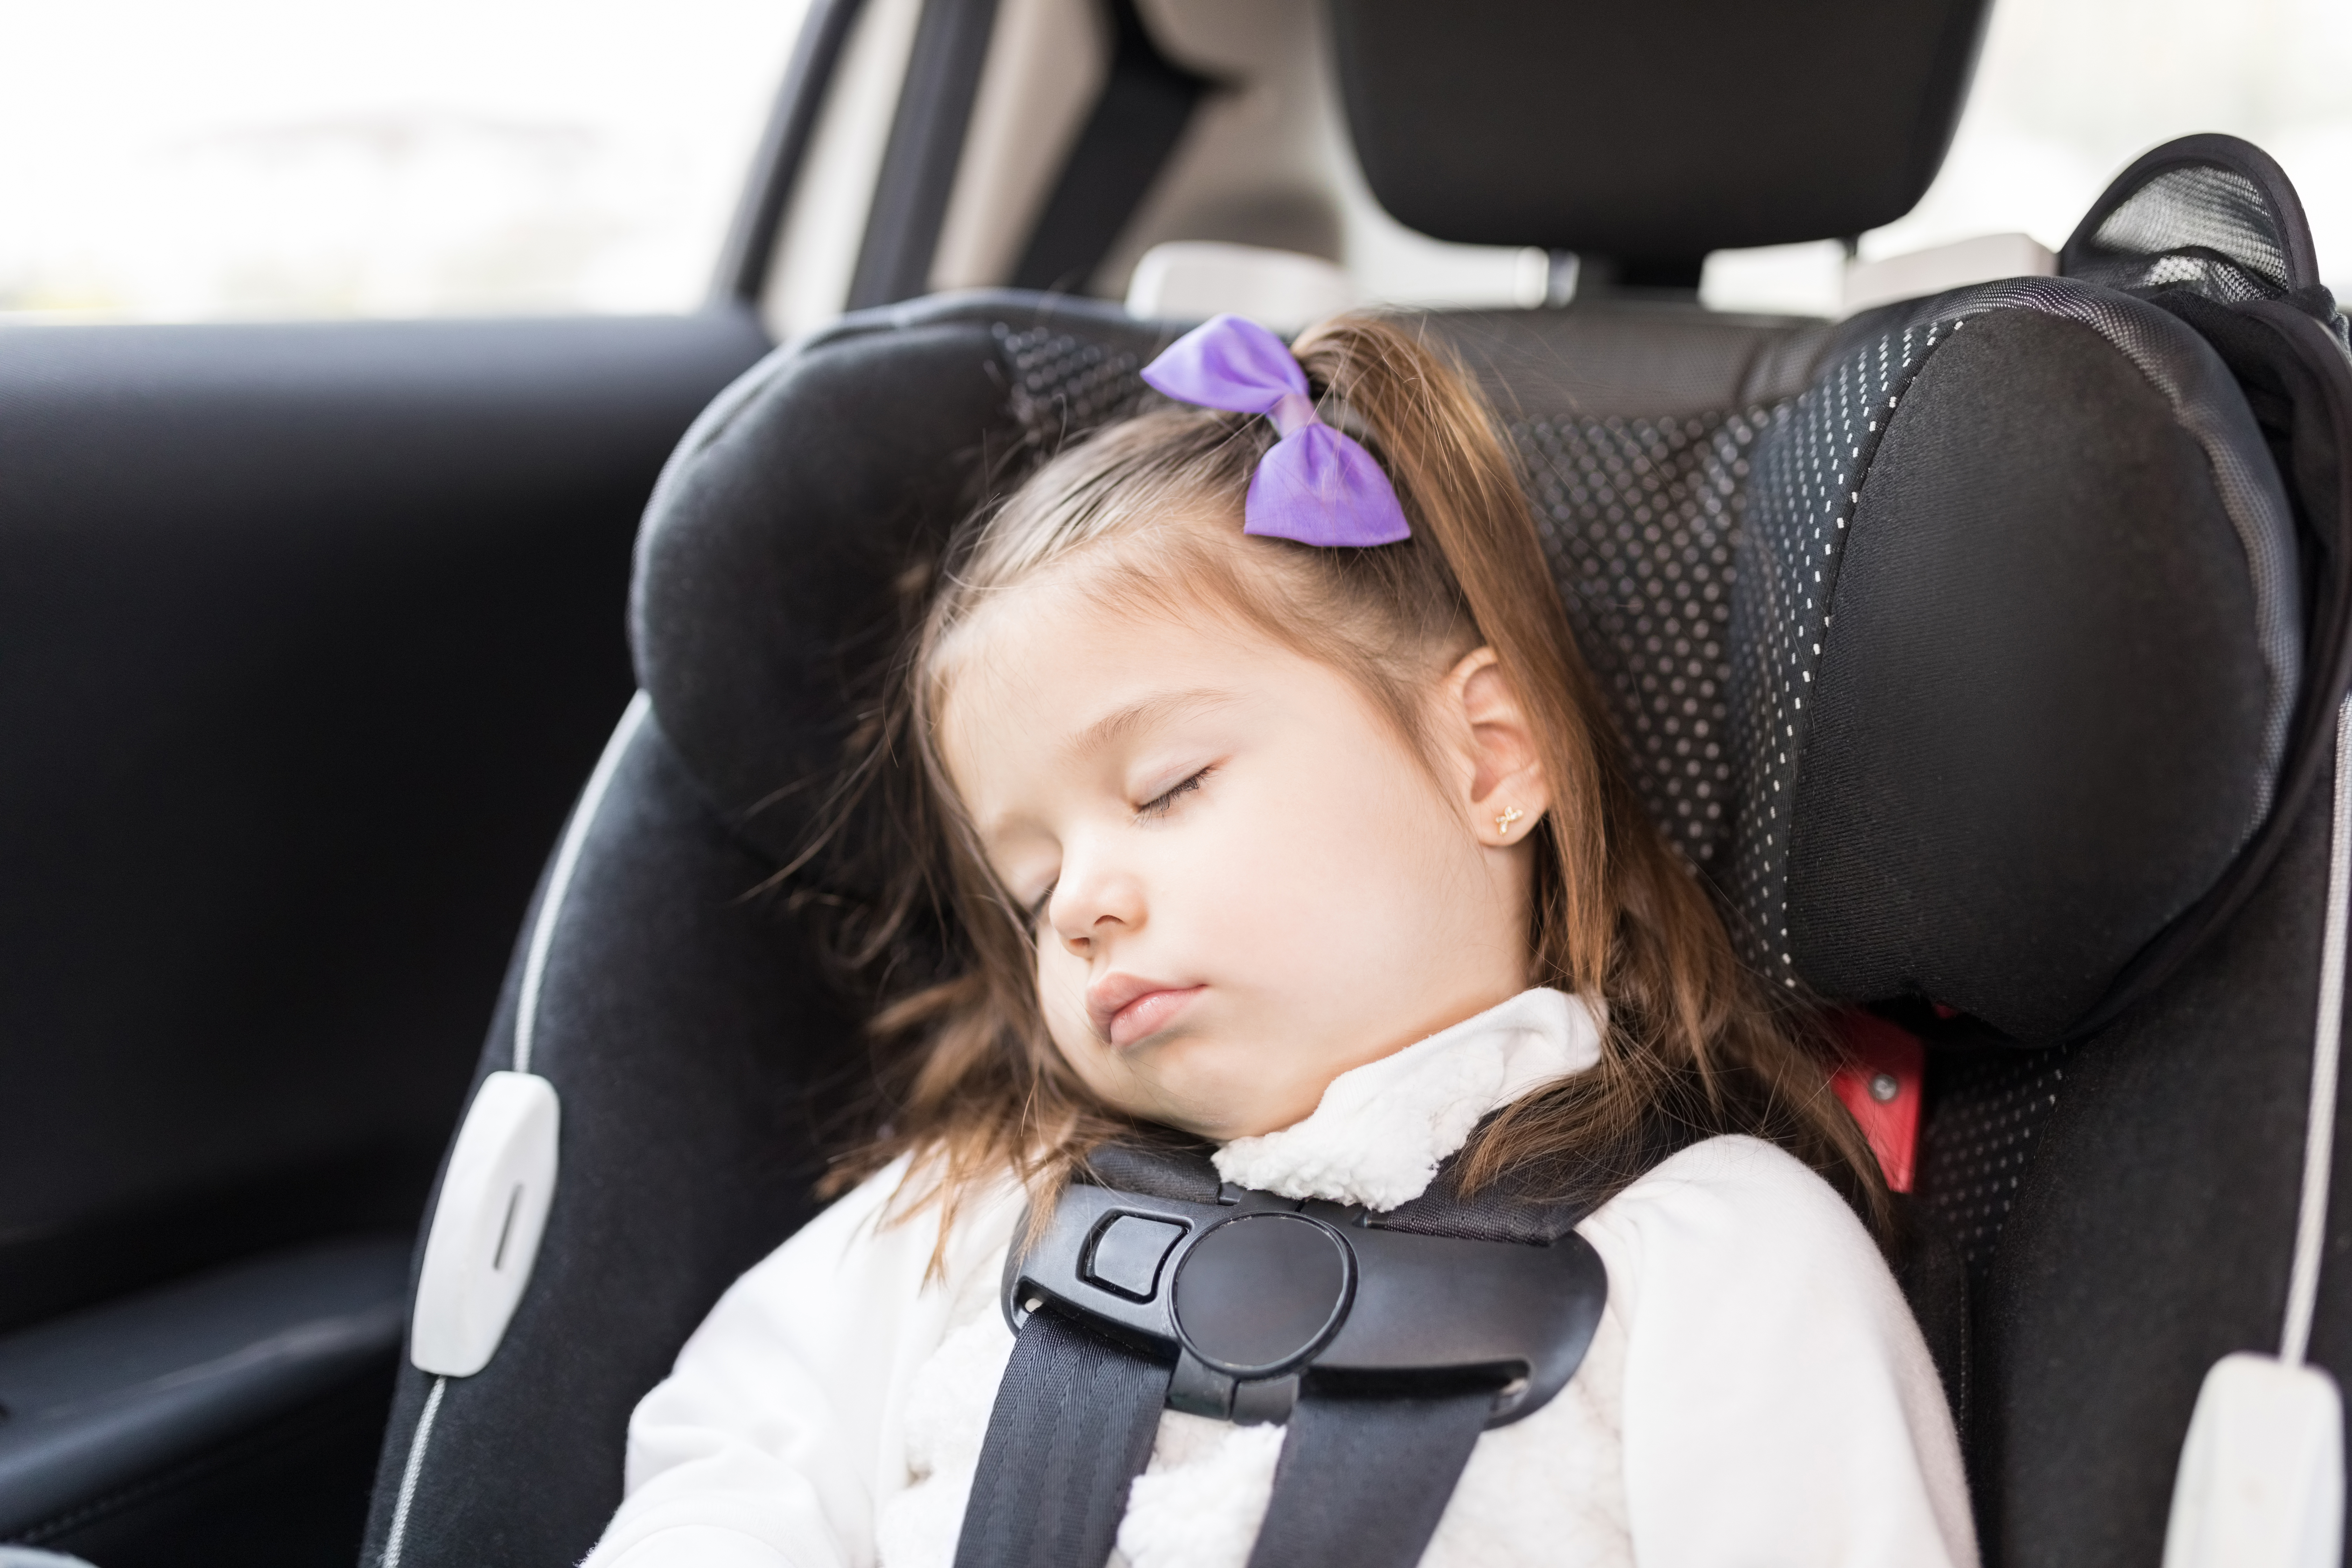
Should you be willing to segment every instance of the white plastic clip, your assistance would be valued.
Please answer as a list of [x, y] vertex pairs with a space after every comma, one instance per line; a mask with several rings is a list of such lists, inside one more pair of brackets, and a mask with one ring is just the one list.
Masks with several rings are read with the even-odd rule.
[[528, 1073], [498, 1070], [487, 1076], [467, 1113], [450, 1156], [425, 1248], [411, 1331], [410, 1360], [426, 1373], [469, 1377], [489, 1363], [530, 1276], [552, 1197], [557, 1172], [558, 1099], [548, 1079]]
[[2336, 1384], [2326, 1373], [2249, 1352], [2219, 1360], [2204, 1379], [2180, 1458], [2163, 1558], [2165, 1568], [2332, 1568], [2341, 1562], [2343, 1497], [2342, 1413]]

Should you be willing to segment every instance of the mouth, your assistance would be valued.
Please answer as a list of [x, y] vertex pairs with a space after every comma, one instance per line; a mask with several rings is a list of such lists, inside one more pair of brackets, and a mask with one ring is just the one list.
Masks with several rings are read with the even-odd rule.
[[1183, 986], [1114, 973], [1087, 987], [1087, 1000], [1090, 1017], [1097, 1035], [1116, 1048], [1124, 1048], [1165, 1030], [1206, 987], [1200, 984]]

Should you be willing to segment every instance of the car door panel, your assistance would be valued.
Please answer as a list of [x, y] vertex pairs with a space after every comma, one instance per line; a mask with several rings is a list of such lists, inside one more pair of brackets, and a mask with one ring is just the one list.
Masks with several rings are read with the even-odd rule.
[[[0, 333], [0, 1336], [268, 1250], [374, 1229], [413, 1233], [547, 844], [633, 685], [622, 621], [635, 519], [664, 458], [702, 405], [769, 347], [748, 310], [671, 318], [19, 329]], [[378, 1426], [392, 1354], [387, 1338], [368, 1352]]]

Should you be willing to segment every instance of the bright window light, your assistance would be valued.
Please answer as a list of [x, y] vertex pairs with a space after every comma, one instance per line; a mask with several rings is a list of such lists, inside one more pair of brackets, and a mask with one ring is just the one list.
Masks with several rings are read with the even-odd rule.
[[0, 317], [167, 321], [541, 312], [671, 312], [699, 305], [805, 4], [799, 0], [0, 0], [7, 17], [0, 57]]
[[[2209, 131], [2238, 134], [2272, 153], [2295, 184], [2311, 222], [2323, 276], [2341, 300], [2352, 294], [2352, 4], [2337, 0], [1996, 0], [1984, 50], [1957, 136], [1935, 184], [1910, 216], [1861, 238], [1860, 256], [1872, 260], [1980, 235], [2024, 231], [2054, 252], [2109, 181], [2143, 151], [2180, 135]], [[1836, 313], [1843, 258], [1833, 245], [1725, 254], [1710, 264], [1706, 299], [1719, 307]]]

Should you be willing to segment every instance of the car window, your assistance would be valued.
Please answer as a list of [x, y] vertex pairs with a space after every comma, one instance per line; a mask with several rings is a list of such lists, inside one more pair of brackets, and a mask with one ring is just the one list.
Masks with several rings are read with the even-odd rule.
[[[2055, 251], [2106, 184], [2142, 151], [2179, 135], [2210, 131], [2238, 134], [2263, 148], [2283, 164], [2306, 205], [2324, 276], [2340, 298], [2352, 294], [2352, 6], [2342, 0], [2237, 0], [2218, 9], [2206, 0], [1996, 0], [1979, 68], [1951, 150], [1928, 194], [1908, 216], [1861, 238], [1860, 257], [1871, 260], [1979, 235], [2021, 231]], [[1709, 268], [1710, 304], [1835, 312], [1842, 258], [1833, 244], [1724, 256]]]
[[699, 305], [806, 0], [85, 0], [52, 5], [10, 4], [0, 64], [0, 314], [39, 319], [189, 320], [422, 316], [523, 311], [664, 312]]

